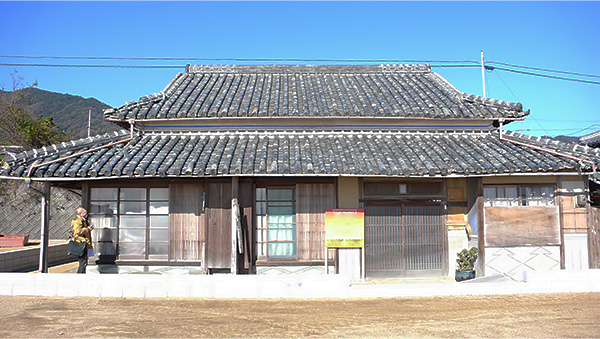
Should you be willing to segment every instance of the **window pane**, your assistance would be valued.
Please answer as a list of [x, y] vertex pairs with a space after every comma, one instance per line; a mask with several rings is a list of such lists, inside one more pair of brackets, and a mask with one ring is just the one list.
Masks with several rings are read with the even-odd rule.
[[150, 241], [169, 241], [169, 230], [167, 229], [154, 229], [150, 230]]
[[115, 217], [103, 216], [90, 216], [90, 222], [96, 229], [101, 228], [116, 228], [117, 226], [117, 218]]
[[269, 235], [269, 240], [294, 240], [294, 235], [295, 232], [291, 229], [269, 229], [268, 233]]
[[284, 243], [270, 242], [268, 248], [268, 256], [271, 257], [293, 257], [296, 255], [295, 250], [295, 244], [291, 243]]
[[266, 189], [264, 188], [257, 188], [256, 191], [256, 200], [258, 200], [262, 201], [266, 200]]
[[121, 188], [120, 197], [121, 200], [146, 200], [146, 189], [144, 188]]
[[266, 214], [266, 202], [258, 202], [256, 203], [257, 207], [257, 211], [256, 213], [260, 215], [265, 214]]
[[168, 255], [168, 250], [169, 250], [167, 241], [163, 243], [161, 242], [157, 243], [149, 243], [149, 254], [152, 255]]
[[162, 202], [150, 201], [150, 214], [168, 214], [169, 212], [169, 202]]
[[267, 197], [269, 201], [289, 201], [293, 200], [294, 196], [294, 190], [292, 189], [269, 189], [268, 192], [268, 197]]
[[266, 230], [257, 230], [256, 235], [257, 233], [257, 242], [262, 242], [266, 240], [264, 236], [264, 235], [266, 232]]
[[144, 216], [121, 216], [121, 220], [120, 227], [125, 228], [146, 228], [146, 217]]
[[266, 212], [270, 215], [291, 215], [295, 214], [294, 207], [292, 206], [288, 206], [290, 207], [268, 207], [268, 212]]
[[268, 218], [268, 222], [271, 227], [271, 224], [284, 223], [295, 223], [295, 215], [269, 215]]
[[120, 243], [119, 244], [119, 254], [122, 255], [145, 255], [145, 243], [134, 243], [122, 242]]
[[119, 238], [121, 242], [141, 242], [145, 241], [146, 237], [146, 230], [144, 229], [125, 229], [121, 228], [119, 231]]
[[120, 205], [120, 214], [146, 214], [146, 202], [121, 202]]
[[112, 202], [101, 202], [97, 201], [99, 202], [91, 202], [90, 204], [89, 213], [92, 214], [113, 215], [117, 215], [117, 203], [116, 201]]
[[94, 237], [94, 241], [112, 242], [116, 242], [117, 240], [117, 229], [115, 228], [95, 228], [92, 233], [93, 237]]
[[167, 188], [150, 188], [150, 200], [169, 200], [169, 189]]
[[504, 199], [505, 197], [505, 191], [504, 187], [497, 187], [496, 192], [498, 200], [499, 199]]
[[541, 187], [533, 187], [532, 190], [533, 188], [533, 192], [532, 194], [533, 198], [541, 198]]
[[505, 190], [506, 198], [509, 199], [517, 199], [518, 197], [517, 191], [517, 187], [506, 187]]
[[496, 188], [494, 187], [484, 187], [484, 198], [487, 199], [495, 199], [496, 197]]
[[533, 191], [531, 187], [521, 187], [521, 194], [522, 198], [529, 199], [533, 197]]
[[260, 256], [264, 256], [268, 254], [266, 252], [267, 248], [267, 244], [265, 243], [257, 243], [257, 255]]
[[257, 221], [256, 228], [258, 229], [266, 227], [266, 217], [264, 216], [257, 216]]
[[168, 228], [169, 226], [169, 216], [150, 216], [150, 228]]
[[542, 187], [542, 198], [547, 199], [554, 198], [554, 191], [553, 187]]
[[269, 199], [268, 205], [271, 206], [292, 206], [294, 205], [293, 201], [289, 200], [281, 201], [270, 201]]
[[117, 200], [117, 188], [91, 188], [90, 197], [91, 201], [98, 200]]

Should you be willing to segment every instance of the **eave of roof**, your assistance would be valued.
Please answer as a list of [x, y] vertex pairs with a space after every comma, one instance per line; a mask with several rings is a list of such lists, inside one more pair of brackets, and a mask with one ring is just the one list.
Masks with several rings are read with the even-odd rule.
[[[563, 173], [567, 171], [591, 171], [590, 165], [570, 158], [501, 140], [497, 132], [475, 133], [402, 133], [386, 131], [302, 131], [280, 133], [272, 131], [256, 132], [179, 133], [171, 132], [139, 134], [129, 141], [127, 133], [121, 133], [100, 138], [85, 139], [78, 148], [63, 144], [5, 159], [7, 166], [0, 173], [3, 177], [24, 178], [29, 172], [33, 177], [67, 181], [71, 180], [129, 178], [187, 178], [241, 176], [334, 176], [435, 177]], [[600, 150], [578, 145], [565, 144], [542, 138], [533, 138], [506, 131], [506, 137], [518, 140], [600, 164]]]

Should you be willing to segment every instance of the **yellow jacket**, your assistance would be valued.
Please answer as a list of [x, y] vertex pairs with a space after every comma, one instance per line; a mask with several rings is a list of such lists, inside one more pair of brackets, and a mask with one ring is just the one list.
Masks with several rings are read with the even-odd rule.
[[89, 225], [86, 219], [82, 218], [82, 217], [78, 215], [73, 218], [71, 222], [72, 230], [72, 235], [73, 239], [77, 242], [87, 242], [86, 250], [93, 248], [90, 230], [88, 229]]

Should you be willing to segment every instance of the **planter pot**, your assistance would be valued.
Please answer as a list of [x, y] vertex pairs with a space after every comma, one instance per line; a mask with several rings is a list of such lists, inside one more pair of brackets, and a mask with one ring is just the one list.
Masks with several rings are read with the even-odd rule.
[[21, 247], [27, 245], [28, 243], [29, 234], [7, 234], [5, 235], [0, 235], [0, 247]]
[[455, 280], [458, 282], [466, 280], [473, 279], [476, 277], [476, 271], [474, 270], [463, 271], [461, 270], [456, 270], [455, 275]]

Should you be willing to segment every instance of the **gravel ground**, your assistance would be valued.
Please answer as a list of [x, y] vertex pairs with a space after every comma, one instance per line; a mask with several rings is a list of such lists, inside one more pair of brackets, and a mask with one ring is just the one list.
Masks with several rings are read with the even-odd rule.
[[376, 299], [264, 300], [197, 299], [150, 299], [30, 297], [0, 296], [0, 337], [274, 337], [600, 337], [600, 293], [582, 293], [578, 294], [549, 294], [399, 298]]

